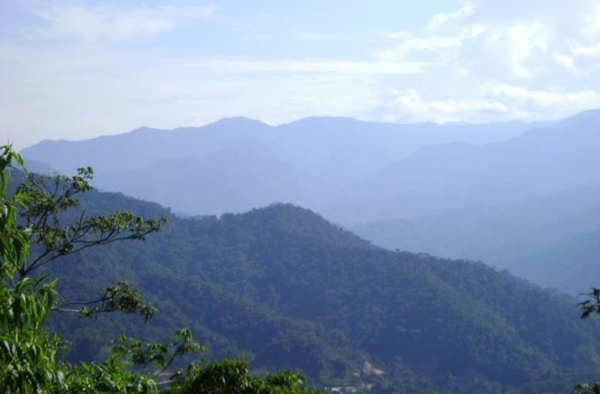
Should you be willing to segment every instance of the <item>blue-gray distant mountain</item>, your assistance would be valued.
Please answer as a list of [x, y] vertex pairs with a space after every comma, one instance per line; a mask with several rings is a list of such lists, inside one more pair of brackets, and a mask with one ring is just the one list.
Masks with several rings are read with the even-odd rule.
[[24, 160], [24, 164], [28, 171], [34, 173], [48, 175], [50, 175], [56, 172], [56, 170], [45, 164], [32, 160], [26, 160], [28, 159]]
[[536, 197], [544, 196], [578, 187], [600, 184], [600, 110], [584, 112], [547, 128], [534, 129], [507, 141], [478, 147], [462, 143], [449, 144], [426, 147], [372, 175], [344, 192], [343, 204], [338, 203], [334, 218], [346, 218], [348, 210], [356, 215], [355, 222], [395, 218], [411, 218], [442, 213], [460, 209], [481, 208], [506, 205]]
[[509, 141], [476, 147], [463, 144], [443, 145], [425, 148], [389, 167], [348, 191], [346, 205], [338, 204], [339, 213], [333, 213], [332, 217], [341, 217], [347, 212], [356, 212], [356, 219], [370, 218], [352, 229], [360, 235], [386, 248], [432, 253], [442, 256], [483, 260], [539, 283], [573, 293], [577, 293], [599, 281], [588, 269], [598, 256], [590, 252], [593, 248], [582, 248], [590, 253], [579, 252], [576, 259], [556, 258], [564, 248], [575, 249], [574, 239], [589, 239], [600, 226], [600, 111], [589, 111], [557, 123], [550, 128], [533, 130]]
[[[578, 188], [544, 197], [540, 197], [501, 207], [483, 207], [447, 212], [442, 214], [409, 219], [389, 219], [362, 224], [351, 228], [355, 233], [385, 248], [429, 253], [434, 255], [479, 260], [507, 269], [516, 274], [545, 286], [552, 287], [575, 294], [598, 284], [600, 276], [593, 274], [592, 266], [599, 267], [600, 255], [588, 247], [578, 248], [575, 240], [583, 239], [590, 240], [589, 234], [596, 234], [600, 226], [600, 186]], [[564, 249], [569, 249], [564, 252], [557, 252]]]
[[517, 275], [528, 278], [533, 278], [544, 286], [561, 290], [575, 295], [584, 292], [590, 292], [593, 287], [599, 287], [600, 269], [600, 225], [597, 230], [583, 233], [560, 241], [548, 247], [506, 262], [511, 271]]
[[291, 202], [324, 211], [333, 197], [365, 177], [406, 156], [418, 148], [431, 144], [457, 141], [475, 144], [504, 140], [520, 134], [531, 126], [521, 122], [474, 125], [459, 123], [440, 125], [430, 123], [406, 125], [364, 122], [346, 118], [309, 118], [276, 127], [245, 118], [229, 118], [203, 127], [168, 130], [141, 128], [126, 134], [102, 137], [83, 141], [44, 141], [22, 151], [23, 156], [41, 161], [64, 173], [71, 173], [81, 166], [92, 166], [96, 173], [96, 185], [106, 190], [119, 191], [170, 206], [174, 211], [192, 214], [218, 214], [226, 212], [238, 212], [276, 202]]

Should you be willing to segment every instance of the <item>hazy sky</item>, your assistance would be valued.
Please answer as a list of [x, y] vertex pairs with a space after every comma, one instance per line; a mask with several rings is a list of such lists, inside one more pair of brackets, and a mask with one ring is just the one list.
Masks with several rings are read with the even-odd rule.
[[245, 116], [277, 124], [312, 115], [352, 116], [359, 119], [398, 122], [462, 120], [476, 122], [518, 119], [531, 120], [560, 118], [588, 108], [600, 108], [600, 0], [374, 0], [316, 0], [130, 1], [58, 1], [0, 0], [0, 144], [11, 140], [19, 149], [46, 138], [83, 139], [99, 135], [125, 132], [143, 125], [160, 128], [205, 124], [226, 116]]

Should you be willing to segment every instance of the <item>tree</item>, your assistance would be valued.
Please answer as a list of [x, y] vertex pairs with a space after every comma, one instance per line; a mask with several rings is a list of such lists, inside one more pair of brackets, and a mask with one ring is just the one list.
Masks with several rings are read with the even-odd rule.
[[[50, 336], [44, 328], [44, 322], [52, 311], [75, 312], [87, 317], [109, 312], [140, 313], [147, 323], [156, 311], [153, 305], [143, 304], [139, 293], [124, 281], [104, 289], [100, 298], [85, 302], [70, 302], [58, 303], [57, 278], [36, 274], [39, 269], [58, 260], [62, 257], [90, 248], [130, 239], [142, 240], [148, 235], [159, 230], [166, 220], [142, 219], [128, 212], [120, 212], [107, 216], [87, 217], [83, 211], [75, 218], [64, 220], [64, 213], [78, 206], [77, 195], [91, 190], [88, 180], [93, 176], [92, 168], [81, 168], [74, 177], [56, 175], [50, 178], [27, 173], [19, 156], [10, 146], [2, 146], [0, 151], [0, 386], [8, 393], [35, 392], [156, 392], [163, 383], [168, 383], [170, 392], [229, 393], [250, 393], [317, 392], [299, 386], [303, 378], [293, 373], [268, 374], [262, 378], [251, 376], [244, 361], [229, 360], [201, 365], [192, 364], [183, 372], [174, 373], [169, 381], [157, 382], [169, 368], [174, 360], [188, 353], [199, 353], [205, 348], [195, 342], [190, 331], [186, 329], [178, 331], [170, 344], [145, 344], [132, 338], [118, 337], [108, 359], [99, 364], [94, 363], [73, 365], [59, 360], [57, 356], [64, 346], [56, 335]], [[25, 172], [25, 181], [12, 193], [7, 192], [12, 163]], [[147, 365], [154, 365], [158, 369], [153, 375], [145, 372]]]
[[[96, 388], [121, 390], [133, 387], [148, 391], [157, 385], [148, 375], [127, 373], [123, 368], [127, 363], [116, 351], [103, 365], [89, 365], [71, 366], [56, 359], [63, 345], [57, 336], [50, 336], [44, 329], [44, 322], [52, 311], [60, 310], [81, 313], [87, 317], [102, 312], [121, 311], [127, 313], [139, 312], [148, 320], [154, 312], [153, 306], [142, 304], [140, 294], [123, 282], [107, 288], [99, 299], [81, 303], [58, 304], [57, 279], [51, 280], [45, 275], [34, 275], [36, 270], [62, 257], [88, 248], [127, 239], [143, 239], [146, 235], [159, 230], [164, 220], [143, 220], [129, 213], [119, 212], [111, 216], [87, 217], [83, 215], [68, 224], [60, 220], [60, 214], [77, 205], [76, 195], [91, 190], [88, 181], [92, 174], [91, 169], [80, 169], [77, 175], [71, 178], [59, 175], [49, 178], [26, 173], [26, 180], [9, 196], [7, 192], [11, 167], [14, 162], [24, 172], [22, 159], [8, 146], [0, 147], [0, 290], [0, 347], [0, 383], [6, 392], [46, 392]], [[65, 309], [78, 304], [80, 309]]]
[[304, 379], [289, 371], [276, 374], [268, 373], [261, 378], [251, 375], [248, 368], [248, 362], [244, 360], [232, 359], [213, 363], [204, 367], [192, 366], [185, 372], [185, 378], [181, 379], [167, 391], [172, 394], [191, 393], [229, 394], [233, 393], [246, 394], [285, 394], [318, 393], [318, 391], [305, 388], [298, 386]]
[[[92, 168], [79, 168], [77, 175], [70, 177], [57, 174], [50, 178], [29, 173], [25, 175], [25, 181], [18, 186], [15, 196], [19, 198], [21, 225], [28, 230], [28, 242], [33, 245], [36, 252], [27, 259], [23, 259], [15, 265], [18, 277], [23, 278], [65, 256], [79, 252], [88, 248], [125, 240], [142, 240], [149, 234], [159, 231], [162, 225], [166, 224], [166, 219], [142, 219], [129, 212], [118, 212], [112, 215], [88, 217], [83, 212], [68, 221], [63, 218], [64, 214], [78, 205], [77, 195], [92, 190], [88, 182], [93, 176]], [[122, 311], [126, 313], [141, 313], [147, 321], [151, 318], [155, 311], [152, 304], [142, 304], [140, 295], [125, 282], [121, 282], [105, 289], [102, 297], [92, 301], [67, 303], [54, 308], [64, 311], [79, 312], [89, 317], [102, 312]], [[80, 310], [65, 309], [79, 306]]]
[[[600, 315], [600, 288], [593, 287], [591, 292], [587, 293], [583, 293], [580, 295], [586, 296], [588, 299], [581, 302], [578, 305], [582, 312], [581, 318], [585, 319], [595, 314]], [[600, 382], [595, 382], [593, 383], [586, 383], [580, 384], [575, 387], [575, 393], [580, 394], [589, 393], [600, 394]]]
[[582, 311], [581, 319], [585, 319], [594, 314], [600, 314], [600, 288], [596, 288], [594, 287], [590, 293], [582, 293], [581, 295], [588, 297], [588, 299], [578, 304], [578, 305]]

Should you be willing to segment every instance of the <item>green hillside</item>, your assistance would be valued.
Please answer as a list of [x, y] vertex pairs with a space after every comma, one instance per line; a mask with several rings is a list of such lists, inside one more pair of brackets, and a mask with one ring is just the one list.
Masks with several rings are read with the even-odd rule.
[[307, 375], [312, 383], [322, 387], [343, 386], [370, 388], [370, 392], [490, 392], [514, 389], [518, 392], [567, 392], [574, 382], [592, 379], [596, 371], [600, 341], [595, 334], [600, 326], [592, 321], [580, 321], [574, 300], [542, 290], [531, 284], [478, 263], [439, 259], [432, 256], [382, 250], [330, 223], [311, 211], [289, 205], [276, 205], [242, 214], [227, 214], [217, 217], [178, 218], [159, 206], [115, 194], [92, 192], [82, 197], [82, 208], [90, 215], [126, 210], [153, 217], [167, 216], [171, 220], [161, 233], [150, 236], [145, 243], [127, 242], [89, 250], [71, 256], [52, 266], [53, 273], [60, 277], [59, 290], [66, 299], [91, 299], [100, 289], [122, 279], [130, 281], [151, 301], [157, 302], [160, 311], [150, 324], [142, 327], [138, 319], [112, 316], [91, 321], [65, 315], [54, 315], [51, 326], [77, 344], [69, 356], [74, 359], [91, 359], [101, 353], [114, 333], [124, 333], [147, 339], [166, 339], [177, 327], [190, 327], [198, 339], [209, 346], [213, 357], [242, 355], [250, 359], [252, 368], [271, 369], [295, 368]]

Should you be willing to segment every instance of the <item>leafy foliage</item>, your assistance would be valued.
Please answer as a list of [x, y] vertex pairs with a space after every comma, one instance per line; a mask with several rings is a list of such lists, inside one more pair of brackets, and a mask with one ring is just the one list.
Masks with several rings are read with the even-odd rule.
[[[116, 285], [108, 287], [104, 289], [100, 298], [95, 300], [82, 302], [68, 302], [54, 307], [55, 310], [63, 312], [76, 312], [85, 317], [96, 317], [100, 313], [107, 313], [119, 311], [128, 314], [134, 314], [138, 312], [144, 317], [145, 324], [156, 314], [156, 307], [151, 303], [143, 304], [139, 292], [131, 288], [131, 285], [125, 281], [119, 281]], [[77, 306], [75, 305], [82, 305], [80, 309], [68, 309], [67, 307]], [[89, 308], [88, 305], [96, 305]]]
[[180, 393], [239, 394], [305, 394], [319, 393], [316, 390], [298, 386], [305, 380], [289, 370], [278, 374], [267, 374], [262, 377], [254, 376], [250, 374], [247, 360], [230, 359], [200, 367], [195, 365], [189, 367], [184, 374], [185, 378], [178, 380], [167, 392], [175, 394]]
[[43, 324], [53, 306], [57, 294], [55, 288], [56, 280], [45, 284], [42, 277], [34, 280], [26, 277], [19, 280], [14, 277], [20, 264], [24, 264], [29, 248], [30, 229], [20, 229], [17, 222], [18, 207], [24, 207], [27, 196], [22, 193], [18, 193], [7, 199], [6, 194], [9, 174], [6, 170], [13, 160], [22, 165], [20, 157], [8, 147], [4, 146], [0, 155], [0, 261], [1, 279], [0, 286], [0, 348], [0, 381], [6, 392], [19, 392], [38, 391], [42, 388], [64, 389], [64, 374], [56, 368], [56, 355], [59, 349], [59, 343], [56, 337], [51, 337], [43, 330]]
[[26, 263], [20, 264], [18, 268], [19, 275], [23, 277], [35, 270], [63, 256], [81, 251], [90, 247], [109, 244], [118, 241], [129, 239], [143, 240], [147, 234], [159, 231], [162, 225], [166, 223], [166, 219], [155, 220], [151, 219], [144, 220], [130, 212], [119, 212], [109, 215], [86, 217], [84, 211], [74, 223], [61, 223], [60, 216], [67, 210], [78, 205], [77, 195], [91, 190], [88, 180], [92, 179], [93, 173], [92, 168], [78, 168], [78, 174], [72, 177], [57, 174], [50, 178], [34, 174], [28, 174], [25, 182], [21, 183], [17, 189], [17, 195], [27, 196], [22, 203], [24, 208], [21, 214], [25, 222], [24, 226], [31, 232], [32, 236], [31, 242], [40, 246], [43, 251]]
[[[582, 312], [581, 318], [584, 319], [596, 314], [600, 315], [600, 288], [594, 287], [591, 292], [580, 294], [589, 298], [583, 301], [578, 304]], [[592, 393], [596, 394], [600, 394], [600, 382], [596, 382], [592, 383], [584, 383], [578, 384], [575, 388], [575, 393], [578, 394]]]
[[600, 288], [593, 288], [590, 293], [583, 293], [582, 295], [590, 298], [586, 300], [578, 304], [578, 305], [582, 311], [582, 318], [587, 318], [593, 314], [600, 314]]

